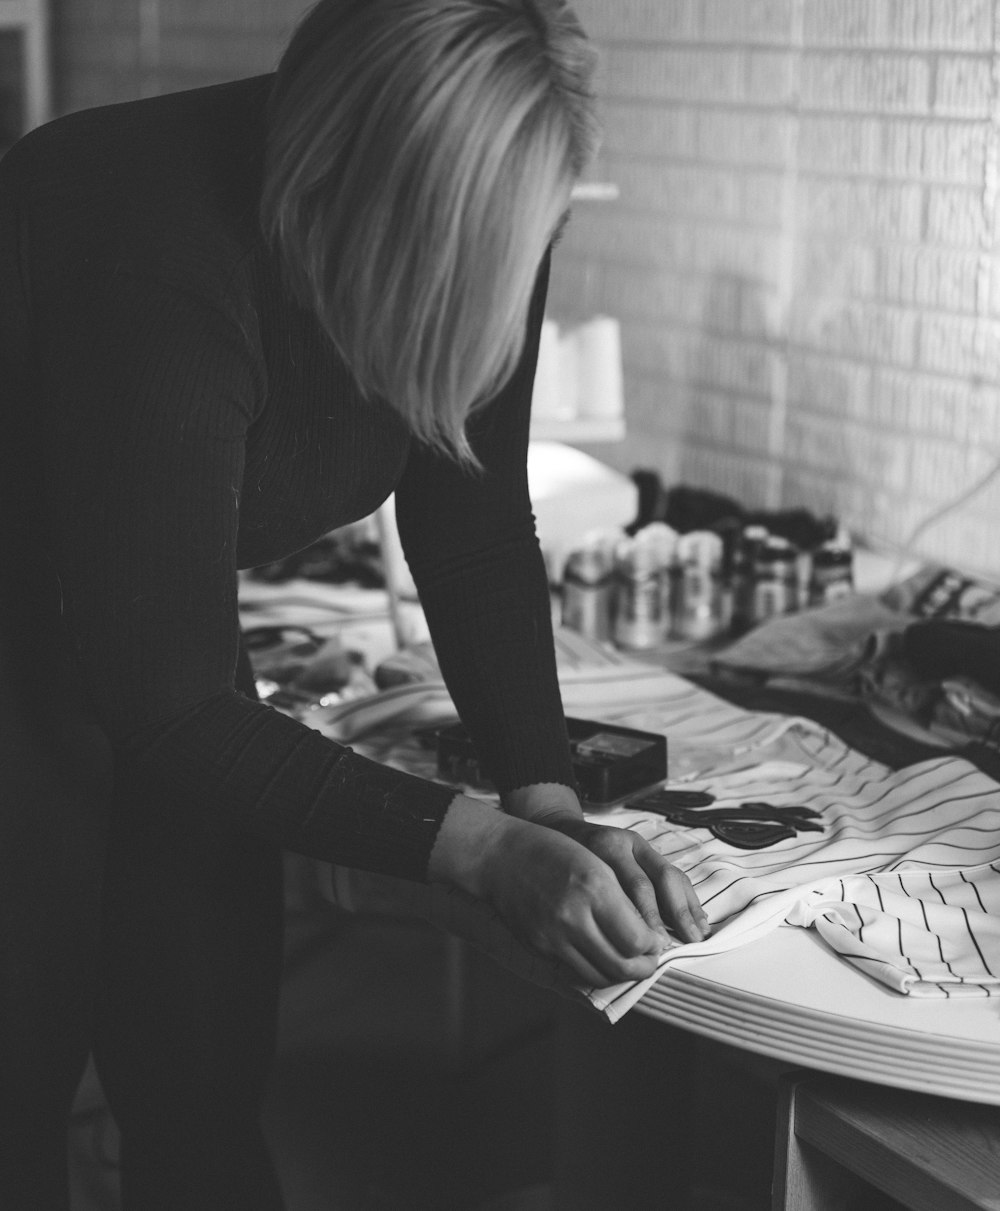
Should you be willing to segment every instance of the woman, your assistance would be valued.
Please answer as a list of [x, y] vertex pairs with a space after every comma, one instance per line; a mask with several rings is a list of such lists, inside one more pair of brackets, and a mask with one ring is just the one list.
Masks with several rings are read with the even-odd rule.
[[[142, 1211], [253, 1211], [281, 1205], [256, 1118], [273, 1042], [281, 950], [280, 849], [413, 879], [442, 881], [490, 903], [521, 939], [589, 983], [648, 975], [668, 923], [686, 940], [703, 936], [704, 918], [686, 879], [630, 833], [586, 825], [576, 798], [554, 666], [546, 582], [532, 523], [525, 468], [529, 405], [552, 239], [594, 141], [587, 42], [562, 0], [321, 0], [296, 31], [275, 75], [70, 115], [24, 138], [0, 165], [0, 369], [5, 412], [1, 514], [10, 574], [2, 580], [3, 812], [0, 1206], [35, 1211], [66, 1207], [64, 1122], [90, 1048], [121, 1131], [125, 1207]], [[452, 696], [502, 792], [507, 813], [364, 759], [258, 702], [237, 625], [237, 569], [275, 560], [373, 509], [394, 489], [401, 536]]]

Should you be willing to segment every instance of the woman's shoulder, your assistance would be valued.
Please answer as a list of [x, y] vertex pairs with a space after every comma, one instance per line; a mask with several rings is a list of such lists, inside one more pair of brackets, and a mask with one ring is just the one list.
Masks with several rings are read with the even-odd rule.
[[82, 274], [128, 273], [207, 296], [232, 290], [236, 270], [260, 245], [258, 210], [262, 164], [264, 110], [272, 77], [261, 77], [78, 111], [55, 119], [24, 137], [3, 160], [4, 187], [14, 193], [27, 237], [25, 248], [38, 292]]

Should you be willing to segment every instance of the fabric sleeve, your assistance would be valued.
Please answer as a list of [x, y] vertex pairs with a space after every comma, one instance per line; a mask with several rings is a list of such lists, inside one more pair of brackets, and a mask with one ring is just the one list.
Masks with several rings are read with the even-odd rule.
[[44, 492], [49, 553], [58, 573], [62, 610], [83, 691], [114, 750], [117, 801], [149, 813], [209, 815], [227, 827], [245, 828], [298, 853], [414, 879], [425, 879], [427, 858], [453, 791], [371, 762], [234, 689], [239, 644], [236, 545], [247, 429], [262, 391], [261, 370], [238, 323], [194, 297], [123, 274], [74, 283], [36, 319], [46, 462]]
[[477, 474], [423, 448], [413, 453], [395, 495], [400, 539], [427, 619], [441, 669], [461, 719], [470, 732], [481, 761], [501, 792], [545, 781], [575, 786], [557, 677], [547, 574], [535, 530], [527, 476], [527, 454], [532, 390], [549, 274], [548, 253], [540, 268], [531, 305], [523, 354], [515, 373], [495, 399], [475, 415], [468, 428], [471, 443], [485, 470]]

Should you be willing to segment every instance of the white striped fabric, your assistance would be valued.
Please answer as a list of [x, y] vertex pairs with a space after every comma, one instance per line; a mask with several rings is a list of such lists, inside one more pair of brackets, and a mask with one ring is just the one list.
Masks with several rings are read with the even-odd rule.
[[[589, 813], [593, 820], [635, 829], [690, 876], [714, 928], [707, 942], [676, 946], [661, 961], [731, 949], [785, 924], [813, 928], [844, 959], [891, 988], [914, 996], [1000, 995], [1000, 786], [971, 764], [947, 755], [894, 771], [847, 747], [831, 733], [808, 719], [742, 710], [669, 673], [618, 659], [599, 666], [587, 662], [587, 652], [568, 651], [560, 659], [566, 711], [667, 735], [671, 785], [710, 790], [720, 808], [756, 799], [779, 805], [803, 804], [821, 813], [823, 833], [807, 832], [763, 850], [739, 851], [700, 829], [671, 825], [660, 816], [625, 807]], [[445, 715], [451, 706], [442, 685], [432, 683], [395, 690], [315, 722], [367, 754], [428, 776], [428, 756], [406, 738], [406, 725]], [[544, 962], [522, 950], [489, 912], [446, 892], [405, 890], [406, 905], [465, 937], [529, 980], [567, 988]], [[612, 1020], [620, 1019], [653, 985], [658, 974], [643, 982], [579, 991]], [[414, 896], [426, 896], [427, 906], [415, 906]]]

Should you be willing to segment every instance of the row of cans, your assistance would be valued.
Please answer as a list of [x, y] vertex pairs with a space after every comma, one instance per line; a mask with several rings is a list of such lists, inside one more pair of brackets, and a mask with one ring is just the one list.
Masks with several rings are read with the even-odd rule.
[[853, 554], [849, 539], [843, 533], [807, 552], [756, 524], [722, 534], [708, 529], [681, 534], [664, 523], [655, 521], [630, 537], [617, 532], [594, 531], [568, 557], [563, 574], [561, 615], [563, 624], [593, 638], [635, 650], [654, 648], [672, 640], [703, 641], [726, 635], [738, 635], [769, 618], [828, 603], [853, 591]]

